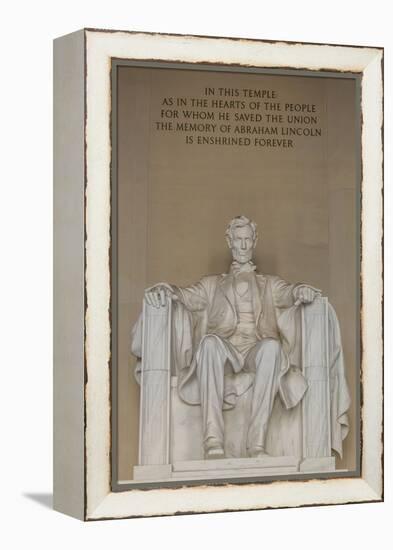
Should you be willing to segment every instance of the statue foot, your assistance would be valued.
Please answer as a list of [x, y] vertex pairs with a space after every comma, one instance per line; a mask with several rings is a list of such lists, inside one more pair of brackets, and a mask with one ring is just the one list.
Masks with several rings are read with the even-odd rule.
[[249, 456], [253, 458], [260, 458], [269, 457], [270, 455], [261, 447], [257, 447], [252, 449], [249, 451]]
[[223, 458], [224, 456], [224, 449], [221, 447], [214, 447], [216, 448], [212, 448], [208, 449], [206, 455], [208, 459], [212, 459]]

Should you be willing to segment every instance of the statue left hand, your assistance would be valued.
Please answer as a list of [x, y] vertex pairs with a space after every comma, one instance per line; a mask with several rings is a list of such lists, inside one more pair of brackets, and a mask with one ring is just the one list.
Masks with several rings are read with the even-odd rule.
[[295, 300], [295, 305], [299, 305], [301, 303], [307, 304], [313, 302], [316, 297], [321, 295], [321, 290], [315, 288], [311, 286], [305, 285], [301, 285], [296, 287], [293, 292]]

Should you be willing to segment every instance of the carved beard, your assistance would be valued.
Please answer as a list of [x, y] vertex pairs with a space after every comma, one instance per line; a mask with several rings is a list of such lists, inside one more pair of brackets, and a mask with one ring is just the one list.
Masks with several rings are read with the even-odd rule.
[[250, 250], [245, 252], [244, 255], [241, 255], [241, 252], [235, 249], [232, 249], [232, 252], [233, 260], [240, 263], [246, 263], [252, 260], [253, 253], [253, 249]]

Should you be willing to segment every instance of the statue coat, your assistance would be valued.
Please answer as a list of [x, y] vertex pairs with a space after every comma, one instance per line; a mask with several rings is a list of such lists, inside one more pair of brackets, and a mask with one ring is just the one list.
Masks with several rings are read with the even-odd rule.
[[[283, 349], [282, 365], [279, 383], [279, 394], [286, 408], [292, 408], [300, 401], [307, 388], [307, 384], [299, 369], [290, 367], [290, 352], [278, 321], [280, 310], [293, 306], [295, 301], [294, 290], [300, 284], [290, 284], [277, 276], [265, 275], [256, 273], [251, 279], [255, 320], [258, 339], [271, 338], [281, 341]], [[179, 301], [192, 316], [192, 349], [196, 350], [202, 337], [207, 334], [214, 334], [226, 340], [236, 331], [237, 319], [233, 282], [234, 278], [231, 274], [206, 276], [197, 283], [186, 288], [172, 287]], [[239, 371], [234, 368], [235, 376], [229, 371], [227, 376], [224, 407], [229, 408], [235, 406], [236, 398], [249, 388], [253, 381], [253, 356], [252, 350]], [[178, 385], [180, 397], [187, 403], [196, 404], [200, 403], [195, 371], [194, 356], [187, 369], [178, 368]], [[183, 326], [188, 323], [182, 318]]]

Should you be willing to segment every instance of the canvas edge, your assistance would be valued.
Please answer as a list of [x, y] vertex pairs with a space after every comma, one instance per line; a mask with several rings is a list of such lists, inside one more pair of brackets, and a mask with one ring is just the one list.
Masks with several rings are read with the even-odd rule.
[[53, 41], [53, 133], [54, 137], [53, 152], [53, 214], [54, 218], [53, 245], [54, 262], [53, 315], [53, 339], [54, 343], [53, 358], [53, 506], [55, 510], [80, 519], [85, 519], [84, 397], [84, 294], [85, 290], [84, 263], [84, 230], [85, 140], [85, 78], [84, 55], [85, 32], [81, 30]]

